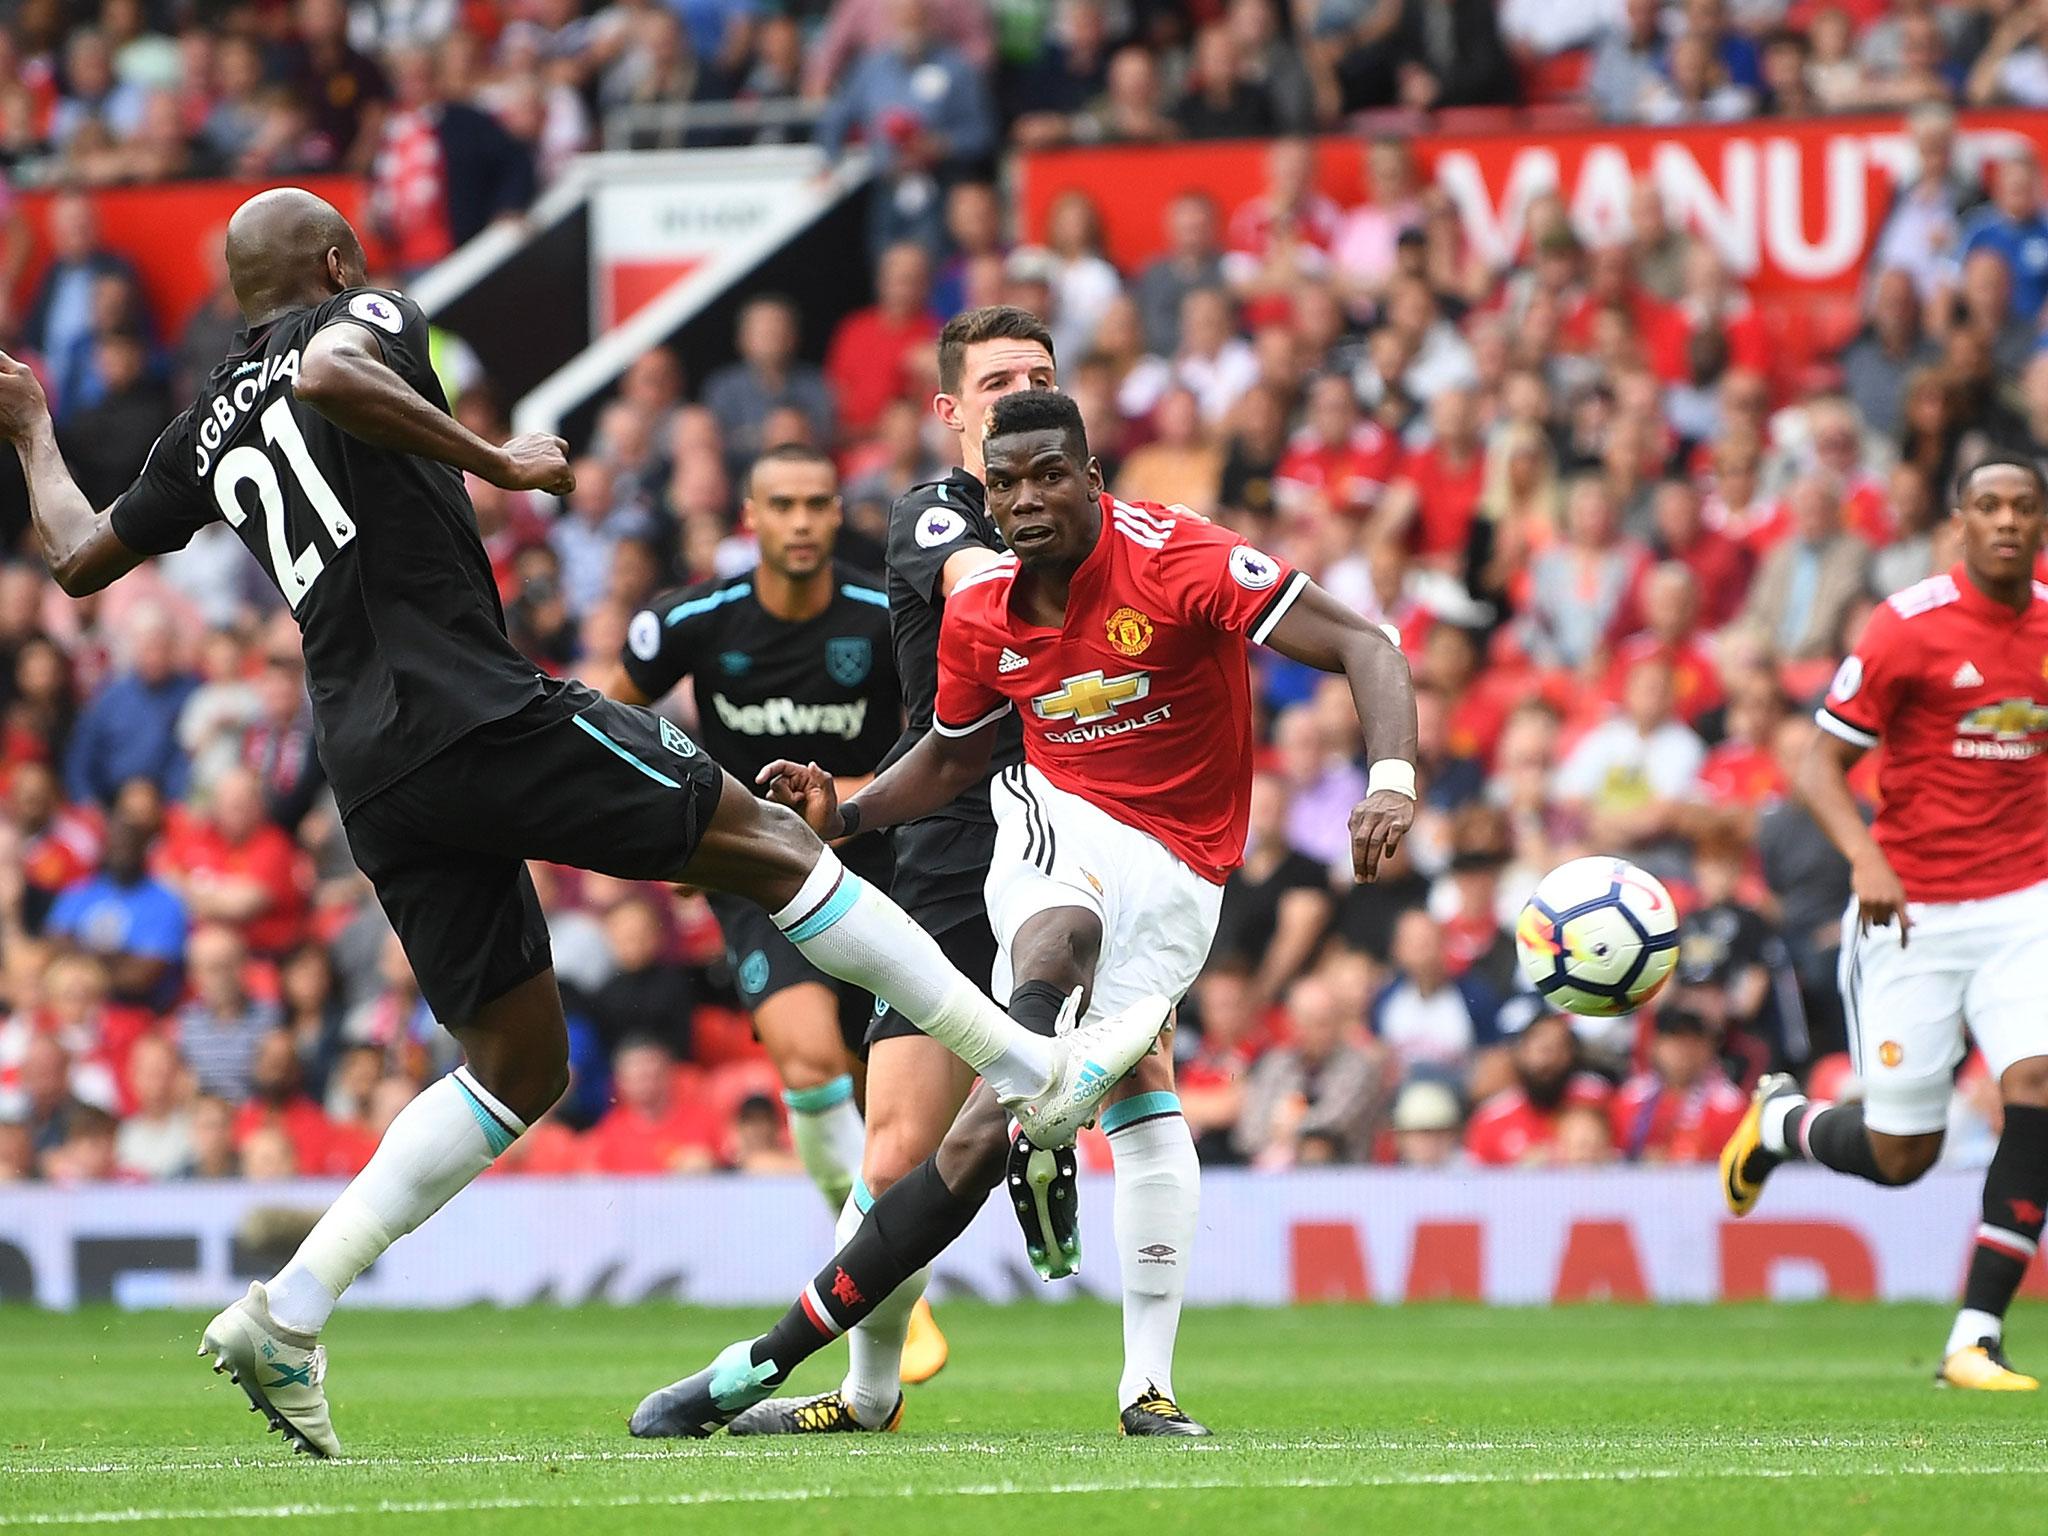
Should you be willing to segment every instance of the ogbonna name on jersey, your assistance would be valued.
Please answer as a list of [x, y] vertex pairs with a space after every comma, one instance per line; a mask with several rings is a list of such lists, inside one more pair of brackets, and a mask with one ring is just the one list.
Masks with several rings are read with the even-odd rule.
[[287, 377], [296, 383], [300, 370], [300, 353], [296, 347], [278, 355], [248, 362], [237, 369], [233, 386], [214, 396], [208, 405], [206, 418], [199, 423], [195, 435], [197, 442], [196, 471], [202, 478], [209, 472], [214, 455], [237, 424], [239, 418], [251, 410], [277, 380]]

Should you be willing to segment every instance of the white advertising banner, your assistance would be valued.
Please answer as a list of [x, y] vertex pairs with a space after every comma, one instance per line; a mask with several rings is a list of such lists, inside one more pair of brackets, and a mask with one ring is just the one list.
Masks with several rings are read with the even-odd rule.
[[[1884, 1190], [1806, 1168], [1777, 1174], [1759, 1213], [1739, 1223], [1725, 1216], [1713, 1169], [1416, 1173], [1396, 1170], [1209, 1171], [1188, 1297], [1195, 1304], [1460, 1298], [1510, 1305], [1605, 1299], [1671, 1301], [1817, 1297], [1952, 1300], [1958, 1292], [1978, 1218], [1982, 1174], [1940, 1171], [1907, 1190]], [[814, 1189], [798, 1179], [485, 1178], [364, 1274], [350, 1304], [417, 1307], [667, 1298], [704, 1305], [786, 1302], [831, 1253], [833, 1223]], [[340, 1186], [327, 1182], [0, 1188], [0, 1302], [213, 1307], [265, 1273]], [[1083, 1180], [1084, 1264], [1077, 1281], [1045, 1286], [1032, 1275], [1007, 1206], [995, 1200], [940, 1262], [934, 1293], [1020, 1301], [1117, 1294], [1109, 1179]], [[2048, 1295], [2038, 1264], [2026, 1289]]]

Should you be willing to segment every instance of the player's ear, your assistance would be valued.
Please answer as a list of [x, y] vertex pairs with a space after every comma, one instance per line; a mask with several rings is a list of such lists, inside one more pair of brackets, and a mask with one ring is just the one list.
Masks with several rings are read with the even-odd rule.
[[934, 394], [932, 405], [933, 414], [952, 433], [963, 433], [965, 429], [964, 417], [958, 399], [944, 391]]
[[328, 279], [336, 291], [346, 290], [351, 285], [348, 281], [344, 257], [339, 247], [329, 247], [326, 253], [325, 260]]
[[1105, 488], [1105, 482], [1099, 459], [1091, 455], [1088, 460], [1085, 469], [1086, 482], [1090, 491], [1098, 496]]
[[740, 512], [740, 526], [743, 531], [753, 532], [755, 528], [754, 508], [755, 504], [752, 496], [746, 496], [742, 501]]

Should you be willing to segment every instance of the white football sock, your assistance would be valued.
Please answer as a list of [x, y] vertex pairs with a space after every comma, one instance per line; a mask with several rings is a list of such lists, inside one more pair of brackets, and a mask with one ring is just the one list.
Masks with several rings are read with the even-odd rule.
[[1944, 1352], [1944, 1358], [1960, 1350], [1977, 1346], [1985, 1337], [1996, 1341], [2002, 1339], [2002, 1318], [1984, 1311], [1965, 1308], [1958, 1313]]
[[[863, 1320], [848, 1331], [849, 1368], [840, 1393], [858, 1421], [867, 1428], [878, 1428], [889, 1420], [902, 1393], [901, 1360], [912, 1312], [929, 1282], [932, 1268], [928, 1265], [908, 1278]], [[841, 1214], [834, 1236], [842, 1249], [858, 1230], [873, 1202], [864, 1184], [857, 1183]]]
[[976, 1070], [1006, 1100], [1042, 1092], [1052, 1077], [1055, 1043], [1015, 1023], [949, 961], [934, 940], [886, 895], [843, 867], [835, 852], [826, 848], [795, 898], [771, 918], [810, 963], [883, 999]]
[[1150, 1387], [1171, 1396], [1173, 1355], [1199, 1207], [1199, 1165], [1192, 1137], [1174, 1093], [1157, 1092], [1138, 1095], [1108, 1107], [1101, 1118], [1115, 1162], [1114, 1228], [1122, 1276], [1125, 1356], [1117, 1407], [1126, 1408]]
[[844, 1074], [815, 1088], [782, 1091], [782, 1101], [788, 1109], [792, 1143], [809, 1177], [835, 1210], [844, 1205], [852, 1193], [864, 1150], [864, 1123], [855, 1102], [852, 1076]]
[[1785, 1123], [1792, 1110], [1804, 1106], [1808, 1101], [1802, 1096], [1794, 1094], [1783, 1094], [1767, 1103], [1761, 1113], [1759, 1123], [1760, 1141], [1766, 1151], [1783, 1157], [1787, 1150]]
[[309, 1334], [319, 1333], [347, 1286], [397, 1239], [416, 1228], [482, 1172], [527, 1127], [482, 1086], [465, 1066], [429, 1086], [396, 1115], [368, 1164], [336, 1199], [282, 1270], [266, 1286], [271, 1315], [286, 1328]]

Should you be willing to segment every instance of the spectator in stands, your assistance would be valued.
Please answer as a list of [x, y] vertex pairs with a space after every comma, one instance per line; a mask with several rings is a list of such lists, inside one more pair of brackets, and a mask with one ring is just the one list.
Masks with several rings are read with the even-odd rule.
[[839, 430], [848, 440], [870, 434], [887, 404], [909, 396], [938, 330], [930, 310], [931, 259], [924, 245], [904, 241], [884, 251], [875, 269], [876, 304], [847, 316], [835, 330], [826, 356], [825, 375], [837, 401]]
[[1637, 577], [1643, 558], [1640, 548], [1620, 536], [1618, 511], [1606, 483], [1590, 474], [1574, 481], [1567, 491], [1564, 541], [1538, 554], [1533, 565], [1525, 644], [1532, 655], [1544, 663], [1576, 670], [1594, 661]]
[[1049, 274], [1052, 304], [1047, 322], [1054, 335], [1055, 356], [1077, 360], [1085, 356], [1107, 310], [1123, 293], [1121, 274], [1103, 255], [1104, 236], [1099, 211], [1090, 196], [1076, 189], [1057, 198], [1047, 216], [1046, 236], [1049, 249]]
[[2040, 167], [2030, 150], [2020, 150], [2001, 160], [1993, 173], [1993, 203], [1974, 212], [1963, 222], [1957, 251], [1958, 259], [1965, 262], [1979, 250], [1992, 251], [2003, 259], [2012, 277], [2012, 307], [2023, 316], [2040, 316], [2048, 302], [2048, 210], [2043, 210]]
[[1704, 742], [1674, 714], [1675, 690], [1671, 665], [1655, 657], [1638, 662], [1627, 674], [1621, 710], [1581, 738], [1559, 769], [1555, 789], [1558, 798], [1585, 817], [1589, 836], [1597, 845], [1629, 849], [1646, 859], [1676, 831], [1684, 804], [1691, 799], [1705, 756]]
[[1998, 252], [1981, 246], [1964, 258], [1959, 284], [1952, 294], [1955, 313], [1952, 324], [1975, 332], [1989, 350], [1993, 364], [2002, 377], [2011, 378], [2020, 374], [2043, 340], [2038, 313], [2017, 313], [2013, 307], [2012, 270]]
[[1595, 45], [1587, 79], [1587, 93], [1600, 116], [1610, 121], [1627, 122], [1645, 120], [1662, 87], [1661, 60], [1664, 49], [1661, 0], [1624, 0], [1623, 13], [1606, 24]]
[[1726, 1025], [1727, 999], [1722, 989], [1710, 982], [1679, 980], [1657, 1001], [1653, 1015], [1648, 1067], [1625, 1082], [1613, 1097], [1608, 1109], [1615, 1147], [1627, 1160], [1667, 1163], [1712, 1162], [1747, 1110], [1747, 1098], [1727, 1076], [1716, 1054]]
[[1752, 90], [1731, 80], [1710, 36], [1689, 31], [1672, 42], [1667, 54], [1667, 78], [1661, 91], [1654, 91], [1641, 117], [1644, 121], [1663, 124], [1726, 122], [1742, 118], [1754, 111], [1756, 104]]
[[1496, 1044], [1499, 998], [1486, 981], [1470, 972], [1452, 977], [1441, 926], [1425, 909], [1403, 912], [1395, 922], [1391, 951], [1395, 976], [1373, 1002], [1371, 1024], [1374, 1036], [1387, 1047], [1402, 1075], [1434, 1074], [1448, 1081], [1464, 1081], [1478, 1055]]
[[1984, 198], [1981, 181], [1966, 175], [1956, 161], [1956, 116], [1946, 105], [1924, 105], [1911, 112], [1907, 125], [1914, 152], [1914, 168], [1902, 182], [1873, 249], [1872, 267], [1881, 274], [1897, 269], [1906, 273], [1923, 303], [1951, 281], [1964, 217]]
[[594, 1170], [614, 1174], [646, 1174], [706, 1171], [715, 1165], [719, 1129], [703, 1103], [678, 1091], [676, 1064], [668, 1048], [658, 1040], [634, 1038], [621, 1043], [613, 1059], [614, 1106], [586, 1137]]
[[[1717, 631], [1739, 611], [1754, 563], [1748, 551], [1720, 531], [1705, 526], [1702, 498], [1691, 480], [1673, 476], [1659, 483], [1652, 497], [1653, 532], [1647, 551], [1654, 561], [1679, 561], [1691, 573], [1699, 601], [1698, 628], [1708, 632]], [[1645, 577], [1652, 567], [1644, 566]]]
[[1690, 568], [1680, 561], [1669, 561], [1647, 568], [1637, 588], [1631, 617], [1640, 619], [1641, 627], [1615, 644], [1604, 691], [1611, 702], [1621, 703], [1632, 668], [1644, 660], [1658, 661], [1671, 669], [1677, 717], [1689, 726], [1697, 726], [1704, 716], [1721, 706], [1722, 694], [1714, 654], [1700, 641], [1701, 590]]
[[201, 1091], [236, 1102], [248, 1096], [259, 1045], [279, 1027], [280, 1012], [276, 1004], [251, 997], [244, 978], [249, 956], [240, 935], [226, 924], [208, 923], [194, 928], [187, 961], [194, 997], [177, 1014], [178, 1046]]
[[1915, 372], [1938, 363], [1941, 349], [1922, 330], [1922, 311], [1910, 272], [1900, 266], [1882, 269], [1873, 285], [1869, 321], [1841, 355], [1844, 388], [1864, 422], [1887, 437], [1896, 437], [1904, 426], [1905, 381]]
[[817, 368], [798, 359], [798, 316], [794, 304], [780, 296], [764, 295], [751, 298], [740, 312], [737, 327], [737, 360], [710, 375], [702, 397], [716, 418], [724, 441], [728, 470], [741, 474], [761, 452], [763, 428], [772, 410], [787, 404], [801, 410], [821, 443], [833, 440], [835, 409], [831, 388]]
[[0, 1185], [25, 1182], [35, 1177], [35, 1156], [29, 1129], [23, 1120], [0, 1115]]
[[69, 1053], [53, 1035], [36, 1035], [29, 1041], [20, 1063], [16, 1084], [0, 1117], [25, 1125], [30, 1148], [37, 1162], [64, 1142], [72, 1117], [93, 1108], [74, 1091]]
[[876, 254], [904, 238], [939, 248], [942, 185], [973, 172], [996, 148], [996, 121], [984, 82], [964, 54], [941, 40], [933, 28], [928, 0], [889, 0], [887, 33], [866, 47], [836, 89], [817, 127], [817, 139], [828, 155], [836, 159], [858, 127], [878, 169], [869, 206], [869, 238]]
[[1571, 1110], [1590, 1110], [1605, 1114], [1610, 1095], [1607, 1085], [1596, 1075], [1578, 1069], [1578, 1050], [1568, 1015], [1543, 1013], [1532, 1019], [1514, 1039], [1510, 1057], [1512, 1084], [1486, 1099], [1473, 1114], [1466, 1131], [1466, 1150], [1477, 1163], [1494, 1166], [1551, 1164], [1559, 1161], [1559, 1124]]
[[92, 134], [101, 142], [115, 142], [133, 137], [141, 124], [147, 93], [141, 86], [116, 79], [108, 39], [99, 31], [86, 27], [70, 34], [65, 47], [65, 89], [48, 122], [50, 142], [60, 150], [73, 146], [82, 136]]
[[80, 489], [96, 507], [107, 506], [127, 488], [140, 471], [150, 449], [173, 413], [167, 393], [148, 373], [144, 339], [131, 331], [113, 331], [100, 334], [95, 341], [95, 365], [101, 391], [96, 402], [67, 414], [59, 440]]
[[174, 994], [177, 969], [185, 948], [186, 914], [175, 892], [146, 873], [148, 834], [128, 818], [116, 816], [107, 825], [104, 864], [101, 872], [65, 888], [52, 907], [46, 932], [75, 949], [95, 956], [106, 964], [113, 994], [126, 1001], [160, 1004]]
[[1829, 476], [1816, 472], [1799, 478], [1787, 498], [1791, 533], [1763, 559], [1740, 621], [1780, 655], [1793, 659], [1827, 657], [1834, 653], [1845, 612], [1867, 587], [1870, 547], [1844, 528], [1840, 486]]
[[1159, 356], [1171, 356], [1179, 350], [1182, 307], [1190, 294], [1199, 290], [1214, 290], [1224, 287], [1223, 255], [1220, 243], [1216, 202], [1205, 192], [1191, 191], [1178, 195], [1168, 204], [1165, 217], [1167, 249], [1140, 272], [1132, 286], [1142, 324], [1144, 345]]
[[531, 150], [512, 137], [494, 118], [463, 101], [446, 98], [431, 54], [409, 47], [390, 55], [396, 108], [381, 128], [375, 159], [372, 204], [374, 222], [393, 247], [397, 264], [406, 272], [419, 272], [480, 232], [492, 221], [520, 214], [534, 196], [537, 174]]
[[66, 191], [53, 198], [47, 224], [52, 256], [37, 286], [25, 330], [27, 341], [45, 363], [53, 406], [60, 422], [72, 411], [90, 402], [97, 389], [93, 352], [97, 324], [96, 291], [100, 279], [113, 276], [132, 286], [135, 272], [126, 259], [99, 246], [96, 215], [92, 202], [82, 193]]
[[1457, 1092], [1444, 1082], [1426, 1077], [1405, 1083], [1396, 1098], [1389, 1118], [1394, 1135], [1395, 1159], [1401, 1167], [1439, 1169], [1454, 1167], [1465, 1161], [1462, 1145], [1463, 1116]]
[[1156, 437], [1129, 455], [1114, 481], [1115, 494], [1127, 500], [1145, 500], [1186, 507], [1206, 517], [1216, 511], [1223, 459], [1222, 448], [1203, 421], [1199, 402], [1191, 390], [1176, 385], [1165, 392], [1152, 414]]
[[1235, 332], [1232, 304], [1225, 291], [1200, 288], [1188, 293], [1181, 306], [1180, 347], [1170, 360], [1151, 357], [1128, 375], [1118, 393], [1118, 404], [1123, 413], [1134, 418], [1149, 417], [1169, 388], [1179, 386], [1195, 394], [1204, 421], [1220, 425], [1244, 393], [1258, 380], [1258, 361], [1250, 345]]
[[1020, 144], [1031, 143], [1055, 121], [1077, 114], [1103, 94], [1107, 84], [1109, 54], [1114, 41], [1102, 0], [1064, 0], [1055, 9], [1044, 45], [1035, 57], [1006, 73], [1009, 77], [1001, 94], [1005, 116], [1012, 119]]
[[1924, 474], [1912, 464], [1895, 465], [1887, 482], [1887, 498], [1896, 529], [1895, 541], [1875, 553], [1870, 566], [1870, 593], [1884, 598], [1948, 567], [1952, 563], [1945, 542], [1937, 540], [1937, 531], [1947, 516]]
[[1273, 496], [1278, 505], [1291, 513], [1318, 520], [1332, 516], [1359, 519], [1367, 517], [1386, 494], [1400, 458], [1399, 444], [1375, 422], [1360, 417], [1351, 380], [1342, 374], [1326, 373], [1311, 379], [1306, 390], [1303, 428], [1288, 442], [1287, 451], [1273, 471]]
[[193, 1101], [191, 1107], [191, 1135], [193, 1154], [190, 1163], [180, 1176], [197, 1179], [221, 1179], [235, 1176], [238, 1171], [238, 1161], [234, 1141], [234, 1108], [221, 1099], [199, 1094]]
[[1970, 104], [1980, 106], [1996, 104], [2038, 108], [2048, 106], [2048, 12], [2036, 4], [2016, 3], [2001, 17], [1971, 69], [1965, 89]]
[[1521, 94], [1514, 67], [1500, 33], [1494, 0], [1391, 0], [1364, 9], [1361, 19], [1335, 42], [1334, 71], [1344, 110], [1395, 105], [1421, 110], [1515, 103]]
[[1827, 110], [1816, 90], [1813, 75], [1812, 45], [1806, 33], [1782, 25], [1768, 33], [1762, 41], [1760, 62], [1761, 88], [1759, 106], [1764, 115], [1791, 118], [1813, 117]]
[[136, 777], [146, 779], [174, 799], [182, 797], [189, 767], [177, 741], [176, 722], [197, 681], [176, 667], [175, 638], [168, 614], [157, 608], [138, 608], [131, 615], [126, 634], [130, 668], [109, 680], [87, 705], [77, 721], [66, 757], [66, 790], [72, 799], [109, 804], [121, 785]]
[[2025, 429], [2016, 438], [2017, 447], [2039, 459], [2048, 462], [2048, 349], [2037, 354], [2028, 364], [2021, 378], [2021, 394]]
[[[1255, 117], [1265, 125], [1254, 129], [1255, 135], [1305, 133], [1313, 127], [1318, 116], [1311, 79], [1300, 50], [1290, 37], [1283, 36], [1277, 0], [1228, 0], [1221, 26], [1234, 67], [1234, 81], [1241, 90], [1249, 90]], [[1220, 66], [1224, 57], [1216, 53], [1211, 66]], [[1201, 36], [1197, 37], [1197, 59], [1201, 57]], [[1210, 44], [1213, 55], [1218, 45]]]
[[1286, 787], [1287, 841], [1327, 870], [1349, 866], [1349, 845], [1345, 825], [1348, 808], [1363, 796], [1364, 774], [1348, 754], [1356, 742], [1341, 744], [1331, 741], [1311, 705], [1299, 703], [1282, 711], [1274, 724], [1274, 742], [1278, 771]]
[[316, 168], [341, 167], [360, 174], [369, 167], [392, 92], [378, 63], [352, 47], [348, 39], [348, 14], [344, 0], [296, 0], [296, 40], [287, 47], [285, 73], [297, 98], [309, 106]]
[[633, 1038], [660, 1042], [678, 1059], [691, 1055], [690, 1023], [694, 1007], [694, 990], [687, 972], [664, 956], [665, 938], [659, 913], [651, 902], [635, 897], [618, 902], [605, 916], [605, 932], [612, 963], [611, 974], [592, 997], [591, 1017], [609, 1050]]
[[1295, 983], [1287, 996], [1289, 1043], [1266, 1052], [1252, 1069], [1234, 1140], [1240, 1153], [1256, 1166], [1273, 1168], [1313, 1161], [1365, 1162], [1370, 1156], [1374, 1112], [1383, 1092], [1383, 1071], [1377, 1055], [1352, 1040], [1357, 1021], [1346, 1018], [1330, 983], [1312, 975]]
[[245, 731], [241, 745], [241, 761], [259, 778], [265, 811], [272, 824], [293, 834], [305, 820], [325, 782], [324, 769], [316, 750], [303, 659], [295, 645], [275, 637], [265, 645], [264, 665], [256, 680], [257, 716]]
[[[847, 68], [869, 52], [887, 46], [895, 35], [894, 0], [835, 0], [828, 9], [825, 25], [808, 51], [803, 94], [817, 101], [827, 97]], [[980, 0], [930, 0], [929, 19], [933, 35], [959, 53], [976, 70], [987, 68], [992, 58], [994, 43], [992, 17]]]
[[291, 1152], [290, 1167], [268, 1176], [289, 1177], [298, 1172], [312, 1177], [339, 1171], [330, 1159], [335, 1149], [334, 1127], [304, 1090], [301, 1067], [289, 1036], [274, 1028], [259, 1038], [249, 1065], [249, 1096], [235, 1114], [233, 1135], [237, 1146], [244, 1150], [244, 1172], [248, 1165], [247, 1151], [250, 1140], [265, 1131], [283, 1133]]
[[222, 774], [212, 788], [203, 816], [168, 838], [161, 862], [168, 877], [174, 881], [193, 920], [230, 926], [258, 956], [275, 959], [296, 946], [304, 937], [309, 879], [303, 855], [289, 835], [266, 818], [262, 784], [251, 770], [237, 766]]
[[1212, 955], [1219, 962], [1229, 960], [1249, 973], [1249, 1006], [1268, 1007], [1304, 969], [1328, 924], [1333, 906], [1325, 867], [1295, 848], [1287, 837], [1288, 796], [1283, 781], [1269, 773], [1258, 773], [1252, 782], [1245, 862], [1226, 881]]

